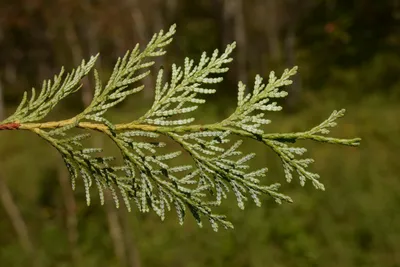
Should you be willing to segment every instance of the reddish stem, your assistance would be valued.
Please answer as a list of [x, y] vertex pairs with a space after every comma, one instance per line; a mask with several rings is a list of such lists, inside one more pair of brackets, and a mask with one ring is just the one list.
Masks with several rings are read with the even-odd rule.
[[0, 124], [0, 130], [14, 130], [19, 129], [20, 125], [19, 123], [7, 123], [5, 124]]

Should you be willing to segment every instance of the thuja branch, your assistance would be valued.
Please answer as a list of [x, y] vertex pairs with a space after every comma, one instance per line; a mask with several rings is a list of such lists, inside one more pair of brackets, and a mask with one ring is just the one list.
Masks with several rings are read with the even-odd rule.
[[[268, 168], [254, 170], [248, 165], [256, 153], [242, 154], [241, 145], [247, 139], [253, 139], [269, 147], [281, 160], [287, 182], [291, 181], [295, 173], [298, 177], [302, 186], [309, 180], [318, 189], [324, 189], [318, 175], [309, 171], [308, 166], [314, 159], [298, 158], [306, 152], [306, 148], [294, 146], [299, 139], [351, 146], [359, 146], [360, 138], [342, 139], [326, 136], [331, 128], [336, 126], [336, 120], [344, 115], [344, 110], [335, 111], [323, 122], [307, 131], [290, 133], [271, 133], [265, 132], [270, 121], [267, 117], [268, 112], [278, 111], [282, 109], [273, 99], [285, 97], [287, 93], [281, 89], [292, 83], [290, 77], [296, 74], [297, 68], [287, 69], [279, 78], [271, 71], [266, 84], [257, 74], [251, 93], [245, 94], [246, 85], [239, 81], [237, 108], [227, 119], [210, 124], [193, 124], [194, 118], [187, 115], [205, 103], [203, 94], [214, 94], [213, 84], [223, 81], [221, 74], [228, 71], [227, 64], [232, 61], [231, 55], [236, 43], [229, 45], [221, 54], [217, 49], [209, 56], [203, 52], [198, 63], [186, 57], [183, 66], [172, 65], [170, 81], [165, 81], [162, 69], [158, 72], [155, 89], [155, 98], [152, 106], [142, 117], [127, 123], [115, 124], [105, 118], [104, 113], [127, 97], [144, 89], [140, 81], [150, 73], [149, 68], [155, 63], [150, 59], [165, 54], [164, 47], [170, 43], [176, 27], [172, 26], [168, 31], [155, 34], [147, 46], [142, 50], [137, 46], [119, 59], [107, 83], [104, 87], [98, 73], [94, 69], [95, 84], [94, 97], [91, 104], [74, 117], [59, 121], [41, 122], [60, 100], [81, 88], [80, 80], [94, 68], [97, 55], [65, 76], [63, 70], [51, 80], [45, 81], [39, 94], [33, 89], [30, 98], [26, 92], [22, 101], [14, 114], [0, 123], [0, 130], [30, 130], [51, 144], [61, 155], [71, 175], [73, 189], [77, 180], [81, 180], [85, 188], [87, 203], [90, 204], [90, 188], [95, 185], [100, 194], [100, 202], [104, 203], [103, 190], [110, 190], [118, 207], [121, 198], [129, 211], [133, 202], [142, 213], [153, 210], [164, 220], [167, 211], [175, 209], [181, 224], [188, 209], [201, 227], [202, 218], [206, 218], [216, 231], [220, 225], [227, 229], [233, 227], [225, 216], [214, 213], [215, 207], [220, 205], [231, 190], [234, 194], [239, 207], [243, 209], [249, 197], [260, 207], [262, 195], [268, 195], [278, 202], [292, 202], [291, 198], [279, 192], [280, 183], [262, 185]], [[90, 131], [97, 131], [109, 137], [120, 151], [123, 165], [114, 165], [114, 157], [103, 156], [101, 148], [86, 148], [83, 141], [90, 137]], [[192, 158], [192, 164], [182, 166], [174, 160], [184, 151]], [[159, 140], [162, 135], [180, 146], [182, 150], [176, 150], [174, 146], [165, 151], [166, 144]], [[84, 130], [84, 134], [72, 134], [71, 130], [77, 128]]]

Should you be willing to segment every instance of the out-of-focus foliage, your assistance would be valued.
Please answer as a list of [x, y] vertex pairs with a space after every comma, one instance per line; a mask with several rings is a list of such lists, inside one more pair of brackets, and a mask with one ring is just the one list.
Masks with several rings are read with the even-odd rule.
[[[399, 135], [400, 59], [399, 0], [393, 0], [274, 0], [242, 0], [245, 42], [238, 42], [237, 53], [244, 53], [244, 63], [235, 55], [234, 67], [214, 99], [215, 106], [197, 112], [204, 122], [218, 121], [233, 110], [237, 77], [244, 69], [249, 79], [262, 70], [264, 75], [272, 69], [281, 70], [288, 66], [299, 65], [301, 71], [295, 100], [294, 113], [278, 115], [272, 119], [284, 123], [271, 126], [280, 131], [298, 131], [319, 122], [330, 110], [345, 106], [349, 112], [340, 131], [333, 132], [340, 136], [361, 136], [364, 141], [359, 149], [307, 144], [313, 158], [319, 158], [312, 168], [324, 178], [327, 191], [319, 192], [306, 185], [303, 191], [289, 184], [282, 189], [291, 195], [296, 203], [277, 207], [267, 202], [261, 209], [250, 206], [243, 212], [238, 210], [234, 202], [227, 202], [221, 212], [229, 213], [237, 230], [214, 233], [211, 228], [198, 229], [193, 222], [180, 227], [172, 216], [162, 224], [156, 216], [134, 212], [128, 216], [125, 231], [129, 230], [142, 266], [399, 266], [400, 222], [400, 183], [397, 156], [400, 148]], [[175, 43], [169, 50], [170, 56], [155, 67], [179, 61], [183, 56], [195, 57], [202, 51], [224, 46], [241, 36], [236, 7], [227, 8], [226, 2], [241, 2], [214, 0], [192, 1], [187, 0], [147, 1], [3, 0], [0, 4], [0, 85], [4, 94], [7, 114], [14, 110], [24, 90], [54, 75], [62, 64], [69, 68], [79, 64], [80, 59], [102, 52], [100, 74], [111, 74], [113, 61], [138, 42], [144, 43], [155, 32], [175, 22], [181, 27]], [[36, 266], [70, 266], [72, 262], [67, 233], [66, 213], [58, 180], [60, 157], [41, 157], [52, 152], [42, 141], [32, 139], [24, 133], [2, 133], [0, 140], [0, 154], [1, 174], [7, 183], [26, 223], [34, 246]], [[118, 262], [104, 209], [96, 205], [86, 208], [83, 189], [75, 193], [79, 237], [76, 245], [80, 254], [75, 266], [124, 266]], [[31, 266], [31, 258], [24, 254], [5, 209], [0, 208], [0, 266]], [[283, 172], [278, 161], [266, 150], [250, 144], [247, 151], [262, 155], [253, 168], [262, 167], [268, 162], [270, 176], [283, 177]], [[113, 117], [122, 121], [144, 113], [150, 105], [132, 105], [135, 100], [117, 108]], [[69, 116], [82, 107], [80, 97], [70, 97], [50, 117]]]

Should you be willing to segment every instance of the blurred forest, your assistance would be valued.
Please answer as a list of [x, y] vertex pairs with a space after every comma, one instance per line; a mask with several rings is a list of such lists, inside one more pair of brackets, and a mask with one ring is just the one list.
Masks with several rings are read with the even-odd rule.
[[[400, 165], [397, 158], [400, 145], [400, 0], [151, 0], [0, 0], [0, 118], [9, 115], [20, 101], [23, 91], [39, 87], [44, 79], [52, 77], [64, 65], [68, 70], [78, 65], [82, 59], [101, 52], [97, 66], [103, 79], [107, 79], [117, 58], [137, 43], [146, 44], [154, 33], [175, 23], [178, 27], [174, 42], [169, 47], [167, 56], [157, 62], [155, 69], [168, 66], [173, 62], [181, 64], [185, 56], [198, 59], [202, 51], [210, 52], [233, 41], [238, 45], [230, 71], [218, 91], [197, 114], [204, 121], [219, 121], [234, 108], [238, 79], [251, 84], [256, 73], [266, 77], [271, 69], [279, 73], [286, 67], [299, 66], [299, 73], [289, 91], [282, 114], [273, 114], [271, 131], [295, 131], [308, 129], [326, 118], [333, 109], [347, 108], [348, 113], [332, 133], [339, 137], [359, 137], [363, 139], [360, 148], [339, 147], [323, 144], [305, 143], [311, 157], [316, 159], [313, 169], [321, 175], [321, 180], [328, 189], [324, 192], [317, 191], [309, 184], [303, 188], [296, 182], [286, 184], [278, 158], [266, 148], [249, 143], [247, 149], [258, 154], [256, 165], [270, 167], [266, 180], [282, 182], [284, 192], [292, 196], [295, 203], [278, 205], [266, 197], [261, 208], [250, 205], [243, 212], [238, 209], [233, 197], [219, 211], [228, 214], [236, 230], [214, 233], [209, 225], [201, 229], [190, 218], [180, 227], [173, 212], [163, 223], [153, 214], [128, 213], [123, 209], [118, 210], [111, 204], [100, 207], [98, 200], [86, 208], [83, 189], [71, 190], [68, 174], [58, 154], [41, 139], [26, 132], [0, 132], [0, 266], [128, 266], [132, 267], [169, 266], [234, 266], [242, 267], [271, 266], [381, 266], [400, 267]], [[110, 116], [117, 121], [127, 121], [142, 113], [152, 102], [154, 78], [145, 80], [145, 90], [114, 109]], [[85, 80], [83, 90], [60, 104], [51, 118], [70, 118], [92, 99], [92, 78]], [[99, 137], [99, 142], [110, 145]]]

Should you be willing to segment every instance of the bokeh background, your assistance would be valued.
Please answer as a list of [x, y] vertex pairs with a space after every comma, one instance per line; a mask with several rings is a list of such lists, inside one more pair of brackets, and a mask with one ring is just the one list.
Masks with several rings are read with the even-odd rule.
[[[83, 59], [100, 52], [101, 58], [96, 65], [105, 81], [117, 58], [138, 43], [145, 44], [152, 34], [177, 22], [178, 30], [167, 56], [157, 62], [155, 68], [162, 66], [167, 70], [172, 61], [181, 64], [185, 56], [199, 58], [201, 51], [212, 51], [236, 40], [238, 45], [230, 71], [224, 82], [197, 114], [201, 121], [217, 121], [227, 116], [235, 106], [237, 80], [251, 83], [257, 72], [266, 78], [271, 69], [279, 73], [286, 67], [299, 66], [299, 72], [280, 113], [272, 115], [271, 131], [295, 131], [308, 129], [328, 116], [333, 109], [346, 108], [348, 112], [332, 134], [338, 137], [363, 137], [361, 148], [352, 148], [304, 142], [310, 156], [317, 160], [312, 169], [319, 173], [327, 188], [325, 192], [316, 191], [309, 183], [303, 188], [295, 181], [286, 185], [279, 161], [268, 149], [250, 142], [246, 149], [259, 153], [255, 165], [270, 167], [266, 182], [283, 182], [283, 191], [293, 197], [295, 203], [278, 205], [265, 196], [262, 209], [249, 204], [245, 211], [239, 211], [233, 197], [219, 211], [227, 214], [235, 225], [235, 230], [214, 233], [209, 226], [199, 229], [193, 220], [188, 218], [184, 226], [179, 226], [174, 212], [163, 223], [153, 214], [128, 213], [114, 208], [112, 204], [101, 207], [95, 197], [92, 206], [86, 207], [83, 189], [71, 192], [68, 174], [58, 154], [38, 137], [26, 132], [0, 132], [0, 266], [128, 266], [133, 267], [172, 266], [177, 267], [218, 266], [259, 267], [298, 266], [377, 266], [400, 267], [400, 112], [400, 0], [392, 0], [116, 0], [0, 0], [0, 116], [5, 117], [14, 110], [25, 90], [40, 86], [42, 80], [53, 76], [63, 66], [70, 70]], [[108, 115], [113, 121], [129, 121], [141, 114], [151, 104], [154, 79], [145, 80], [145, 91], [132, 97]], [[92, 77], [84, 81], [83, 90], [60, 104], [47, 120], [68, 118], [79, 112], [91, 97]]]

